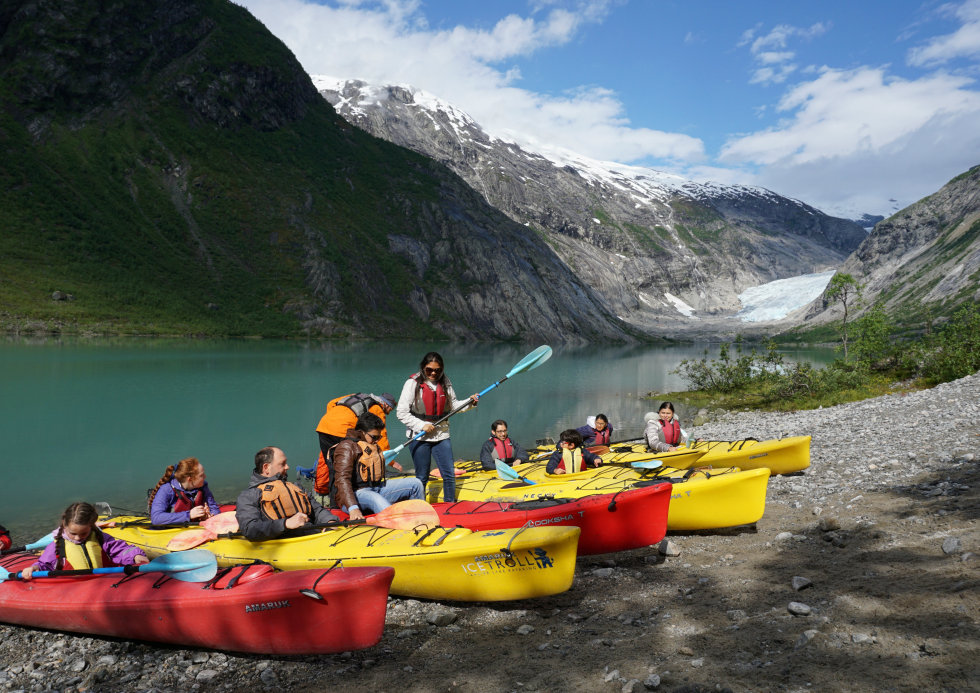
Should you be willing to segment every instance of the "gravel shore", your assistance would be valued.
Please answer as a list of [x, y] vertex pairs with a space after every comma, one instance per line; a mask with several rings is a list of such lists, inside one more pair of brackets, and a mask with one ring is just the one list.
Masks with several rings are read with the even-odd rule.
[[692, 432], [709, 439], [768, 438], [811, 434], [811, 466], [804, 474], [771, 479], [765, 517], [755, 526], [719, 532], [670, 535], [661, 546], [617, 554], [579, 558], [574, 588], [556, 597], [492, 605], [437, 603], [390, 598], [385, 637], [374, 649], [332, 656], [277, 658], [198, 651], [0, 626], [0, 691], [118, 691], [257, 690], [556, 691], [980, 691], [980, 600], [978, 596], [980, 485], [980, 378], [979, 374], [928, 390], [809, 411], [786, 413], [723, 413]]

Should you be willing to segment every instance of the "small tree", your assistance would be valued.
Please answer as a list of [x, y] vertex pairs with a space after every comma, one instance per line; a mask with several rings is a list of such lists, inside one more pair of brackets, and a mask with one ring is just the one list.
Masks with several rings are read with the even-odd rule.
[[869, 371], [874, 370], [882, 361], [889, 362], [893, 360], [893, 350], [891, 337], [893, 329], [893, 324], [880, 303], [875, 303], [870, 309], [853, 323], [855, 335], [853, 350], [856, 361], [859, 367]]
[[841, 334], [844, 357], [846, 361], [848, 353], [848, 344], [847, 325], [849, 314], [849, 309], [855, 306], [860, 297], [863, 286], [852, 275], [845, 273], [837, 273], [830, 279], [824, 294], [826, 301], [837, 301], [841, 303], [844, 312], [841, 324]]

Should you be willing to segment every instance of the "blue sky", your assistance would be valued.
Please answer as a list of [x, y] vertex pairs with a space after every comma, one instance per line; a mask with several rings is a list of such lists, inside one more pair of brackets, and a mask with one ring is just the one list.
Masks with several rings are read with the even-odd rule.
[[457, 0], [243, 0], [246, 7], [291, 48], [308, 73], [411, 85], [457, 105], [492, 133], [532, 146], [536, 143], [561, 146], [596, 159], [647, 166], [693, 178], [760, 185], [840, 215], [888, 214], [930, 193], [980, 160], [980, 0], [862, 0], [814, 2], [751, 0], [497, 0], [490, 2]]

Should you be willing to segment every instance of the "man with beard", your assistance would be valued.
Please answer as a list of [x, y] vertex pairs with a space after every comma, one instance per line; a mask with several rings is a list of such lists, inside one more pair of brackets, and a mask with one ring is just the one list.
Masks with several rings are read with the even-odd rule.
[[240, 532], [253, 542], [278, 537], [289, 529], [296, 529], [312, 524], [324, 524], [338, 520], [333, 514], [316, 501], [312, 494], [287, 480], [288, 467], [286, 454], [278, 447], [266, 447], [255, 454], [255, 465], [248, 488], [241, 493], [237, 499], [236, 512]]

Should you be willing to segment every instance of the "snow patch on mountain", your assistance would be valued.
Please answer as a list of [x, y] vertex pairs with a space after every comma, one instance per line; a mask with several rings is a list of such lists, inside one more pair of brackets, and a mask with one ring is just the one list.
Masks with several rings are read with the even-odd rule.
[[744, 307], [734, 316], [744, 322], [758, 322], [776, 320], [786, 317], [790, 313], [810, 303], [821, 295], [834, 274], [835, 270], [805, 275], [777, 280], [747, 289], [738, 296]]

